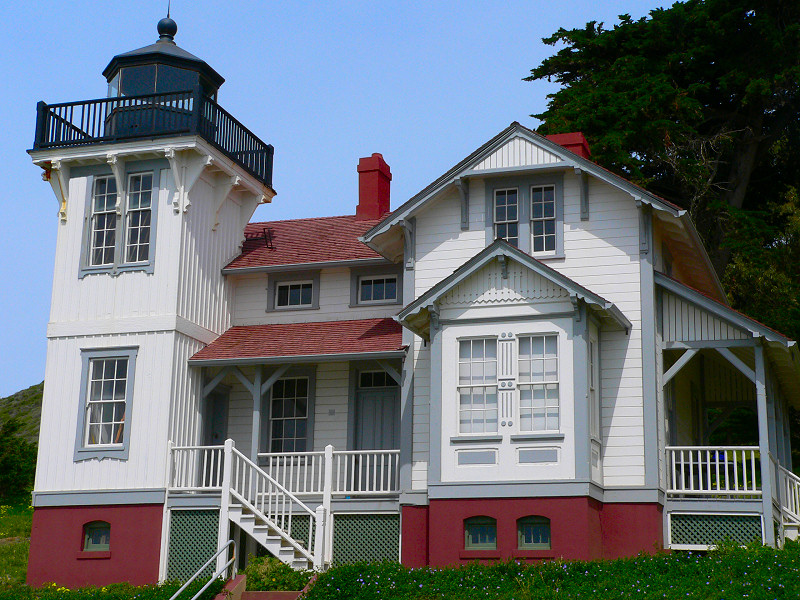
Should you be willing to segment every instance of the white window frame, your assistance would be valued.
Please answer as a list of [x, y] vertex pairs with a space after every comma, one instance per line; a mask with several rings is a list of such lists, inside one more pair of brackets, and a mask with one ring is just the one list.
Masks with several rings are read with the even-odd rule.
[[[530, 252], [531, 255], [552, 255], [556, 253], [558, 249], [558, 228], [559, 224], [558, 215], [558, 205], [557, 192], [555, 184], [542, 184], [540, 185], [531, 185], [529, 189], [530, 193], [530, 233], [531, 237]], [[552, 190], [552, 201], [545, 200], [543, 192], [542, 201], [542, 215], [536, 215], [534, 193], [538, 190]], [[539, 235], [535, 230], [540, 222], [542, 227], [545, 231], [548, 224], [552, 223], [553, 232], [551, 233], [544, 231]], [[545, 215], [545, 207], [552, 202], [552, 215]], [[536, 243], [538, 237], [542, 237], [543, 248], [536, 250]], [[548, 240], [552, 240], [552, 248], [547, 248], [547, 244]]]
[[[314, 426], [311, 412], [313, 407], [312, 398], [312, 378], [304, 375], [279, 378], [270, 390], [269, 419], [269, 438], [268, 453], [295, 452], [311, 452], [312, 433], [310, 428]], [[274, 402], [278, 399], [275, 395], [275, 385], [279, 383], [285, 384], [289, 381], [295, 381], [295, 387], [300, 380], [305, 381], [306, 389], [306, 396], [300, 396], [296, 393], [290, 398], [281, 396], [280, 400], [291, 400], [295, 402], [299, 399], [304, 398], [306, 403], [306, 412], [304, 417], [299, 417], [295, 415], [287, 416], [283, 414], [279, 417], [275, 415]], [[294, 437], [284, 437], [283, 432], [280, 437], [276, 438], [273, 427], [276, 422], [280, 421], [284, 423], [290, 420], [294, 421], [295, 433]], [[284, 442], [291, 440], [295, 443], [302, 438], [305, 448], [298, 451], [296, 447], [291, 450], [285, 450]], [[304, 437], [296, 437], [296, 426], [298, 420], [304, 420], [306, 429]], [[273, 451], [273, 445], [276, 441], [280, 441], [281, 449]]]
[[[138, 348], [111, 348], [82, 350], [82, 363], [80, 401], [74, 460], [113, 458], [124, 460], [128, 459], [129, 445], [131, 432], [135, 367]], [[96, 367], [109, 360], [127, 360], [124, 394], [121, 399], [93, 399], [93, 384], [106, 381], [96, 377]], [[106, 443], [92, 441], [90, 437], [94, 425], [111, 425], [113, 434], [115, 424], [122, 427], [120, 439]], [[114, 414], [109, 422], [103, 414], [100, 422], [92, 419], [92, 407], [99, 406], [102, 413], [104, 404], [112, 404], [124, 402], [124, 408], [121, 419], [116, 419]], [[108, 388], [102, 385], [101, 393], [105, 394]]]
[[[320, 287], [320, 271], [316, 270], [310, 270], [291, 273], [278, 272], [268, 274], [266, 312], [279, 311], [298, 311], [319, 309]], [[311, 303], [307, 304], [289, 305], [278, 305], [278, 297], [279, 289], [283, 287], [304, 284], [311, 284]]]
[[[498, 188], [493, 191], [493, 204], [492, 217], [495, 239], [503, 239], [513, 246], [519, 247], [520, 237], [520, 195], [518, 187], [510, 187], [506, 188]], [[515, 202], [516, 214], [516, 218], [512, 219], [508, 219], [508, 193], [513, 191], [516, 197]], [[497, 203], [498, 195], [504, 192], [506, 199], [506, 203], [504, 208], [506, 219], [498, 219], [498, 205]], [[507, 232], [505, 236], [501, 236], [498, 230], [499, 226], [509, 226], [516, 225], [516, 236], [509, 236]]]
[[[400, 279], [396, 274], [384, 274], [382, 275], [363, 275], [358, 277], [357, 303], [361, 305], [394, 304], [398, 303]], [[380, 281], [384, 281], [384, 290], [385, 288], [385, 282], [389, 280], [394, 280], [395, 288], [395, 293], [393, 298], [373, 299], [366, 300], [362, 298], [363, 285], [365, 281]]]
[[[280, 282], [275, 285], [274, 296], [274, 304], [275, 310], [294, 310], [313, 307], [314, 301], [314, 282], [311, 280], [299, 280], [301, 281]], [[292, 287], [300, 287], [300, 302], [296, 304], [291, 304], [291, 297]], [[302, 287], [307, 285], [310, 289], [310, 297], [308, 302], [302, 302]], [[287, 297], [287, 304], [280, 304], [279, 299], [280, 293], [283, 288], [288, 288]]]
[[[456, 398], [457, 416], [457, 431], [459, 435], [471, 436], [469, 435], [484, 436], [488, 434], [497, 434], [499, 430], [499, 408], [497, 366], [497, 337], [492, 335], [487, 337], [476, 337], [458, 338], [457, 343]], [[475, 409], [472, 401], [474, 390], [483, 387], [483, 408]], [[483, 360], [474, 361], [472, 355], [472, 345], [476, 342], [483, 342]], [[477, 412], [483, 413], [483, 431], [475, 431], [472, 415]], [[494, 361], [486, 361], [486, 341], [494, 341]], [[473, 378], [473, 365], [480, 364], [484, 381], [476, 383]], [[462, 408], [462, 391], [470, 391], [470, 408]], [[461, 354], [462, 343], [470, 343], [470, 356], [467, 360], [463, 360]], [[486, 366], [494, 362], [494, 374], [493, 381], [487, 381]], [[461, 383], [461, 377], [464, 365], [469, 366], [469, 383]], [[489, 408], [486, 400], [489, 396], [490, 388], [494, 388], [494, 408]], [[469, 431], [465, 431], [462, 427], [464, 420], [461, 415], [465, 412], [469, 414]], [[488, 429], [487, 425], [491, 423], [490, 416], [494, 411], [494, 429]]]
[[[125, 240], [123, 255], [125, 264], [140, 264], [150, 261], [152, 225], [152, 209], [154, 188], [153, 184], [154, 178], [152, 172], [128, 173], [124, 227]], [[141, 181], [149, 177], [150, 187], [146, 188], [140, 184], [139, 190], [133, 190], [133, 182], [137, 179]], [[129, 260], [129, 253], [133, 246], [137, 248], [137, 260]], [[147, 257], [139, 260], [138, 255], [142, 248], [146, 248]], [[134, 226], [131, 222], [136, 214], [140, 219], [139, 225]], [[147, 243], [141, 243], [141, 235], [145, 230], [147, 234]], [[132, 245], [131, 238], [135, 231], [137, 235], [137, 242]], [[146, 207], [142, 207], [142, 199], [149, 195]], [[145, 214], [147, 218], [147, 224], [142, 226], [141, 219], [145, 219]], [[136, 199], [137, 205], [133, 207], [134, 199]]]
[[[555, 332], [529, 333], [517, 336], [516, 358], [517, 362], [517, 410], [518, 432], [523, 433], [556, 433], [561, 431], [561, 383], [560, 378], [561, 364], [561, 347], [560, 336]], [[530, 365], [530, 381], [524, 381], [521, 373], [522, 355], [520, 348], [524, 339], [529, 339], [531, 344]], [[555, 358], [549, 357], [547, 351], [548, 338], [554, 339], [556, 348]], [[543, 406], [536, 407], [535, 388], [541, 388], [544, 393]], [[542, 338], [542, 354], [533, 355], [533, 341], [537, 338]], [[542, 372], [541, 379], [535, 379], [533, 369], [534, 361], [542, 363]], [[523, 428], [523, 409], [530, 409], [530, 429]], [[536, 428], [536, 416], [537, 410], [543, 410], [544, 428]], [[523, 389], [531, 389], [530, 406], [523, 407]], [[548, 362], [555, 360], [555, 376], [548, 376]], [[550, 427], [550, 412], [555, 408], [556, 427]], [[550, 395], [555, 390], [555, 403]]]
[[[149, 160], [128, 163], [126, 171], [118, 177], [108, 173], [107, 168], [92, 166], [75, 168], [72, 172], [73, 177], [86, 177], [87, 184], [84, 232], [79, 272], [79, 279], [91, 274], [105, 273], [114, 275], [127, 271], [143, 271], [151, 274], [154, 270], [158, 191], [160, 187], [160, 176], [162, 169], [168, 166], [166, 162]], [[100, 215], [113, 215], [114, 224], [113, 233], [114, 238], [111, 262], [94, 263], [96, 224]], [[147, 248], [147, 259], [127, 261], [131, 234], [133, 230], [131, 223], [134, 213], [149, 214]], [[150, 181], [149, 196], [149, 207], [137, 208], [132, 205], [130, 192], [132, 180], [149, 177]], [[113, 208], [106, 205], [103, 211], [95, 211], [95, 201], [97, 197], [97, 187], [100, 181], [114, 182], [116, 191]], [[141, 198], [145, 190], [136, 190], [132, 195], [137, 199]], [[121, 184], [125, 184], [125, 189], [120, 189]], [[112, 249], [112, 245], [105, 248]], [[145, 245], [138, 244], [140, 248]]]
[[[112, 175], [95, 178], [92, 184], [90, 207], [91, 213], [90, 220], [88, 247], [88, 262], [90, 267], [97, 267], [101, 268], [113, 266], [116, 258], [117, 246], [118, 224], [117, 205], [119, 201], [119, 193], [115, 177]], [[111, 249], [111, 261], [95, 262], [95, 253], [100, 250], [104, 255]], [[104, 233], [103, 241], [108, 242], [108, 235], [113, 233], [113, 244], [96, 245], [97, 233]], [[106, 219], [113, 216], [113, 228], [106, 227], [100, 228], [96, 227], [100, 218]], [[105, 200], [104, 210], [97, 210], [97, 200], [102, 196]], [[101, 183], [105, 183], [105, 190], [104, 194], [98, 194], [98, 189]], [[113, 201], [109, 207], [109, 200], [112, 196], [108, 189], [113, 184]]]

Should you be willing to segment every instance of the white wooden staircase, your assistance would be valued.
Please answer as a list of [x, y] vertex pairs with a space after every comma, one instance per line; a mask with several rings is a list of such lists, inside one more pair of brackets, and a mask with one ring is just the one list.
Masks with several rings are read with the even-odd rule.
[[796, 541], [800, 536], [800, 477], [783, 467], [778, 465], [777, 472], [779, 483], [781, 516], [783, 529], [785, 537]]

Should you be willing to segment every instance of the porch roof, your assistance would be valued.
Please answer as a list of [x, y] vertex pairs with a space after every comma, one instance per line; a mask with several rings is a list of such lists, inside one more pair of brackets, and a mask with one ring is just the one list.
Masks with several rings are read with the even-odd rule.
[[194, 366], [207, 366], [301, 362], [313, 362], [359, 358], [390, 358], [404, 356], [405, 348], [402, 344], [402, 329], [399, 323], [390, 318], [376, 319], [238, 326], [231, 327], [209, 345], [192, 356], [188, 361]]

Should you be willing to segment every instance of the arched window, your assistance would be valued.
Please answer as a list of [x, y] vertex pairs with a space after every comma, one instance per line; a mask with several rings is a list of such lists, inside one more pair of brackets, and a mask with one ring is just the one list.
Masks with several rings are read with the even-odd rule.
[[110, 550], [110, 523], [103, 521], [95, 521], [84, 524], [84, 536], [83, 551], [89, 551], [93, 552]]
[[497, 529], [496, 520], [490, 517], [482, 516], [476, 516], [464, 520], [465, 546], [465, 550], [495, 550], [497, 546]]
[[544, 517], [538, 516], [529, 516], [518, 519], [517, 523], [518, 537], [518, 549], [534, 550], [551, 549], [551, 537], [550, 520]]

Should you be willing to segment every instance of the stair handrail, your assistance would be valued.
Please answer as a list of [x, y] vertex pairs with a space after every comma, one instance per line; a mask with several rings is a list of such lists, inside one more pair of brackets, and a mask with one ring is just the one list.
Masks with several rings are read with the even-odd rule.
[[[313, 536], [315, 545], [323, 541], [318, 539], [316, 524], [317, 514], [290, 491], [263, 470], [255, 463], [230, 444], [231, 458], [233, 454], [259, 476], [268, 482], [295, 504], [303, 511], [309, 515], [309, 546]], [[316, 566], [316, 562], [312, 547], [307, 550], [301, 545], [288, 533], [253, 504], [244, 496], [243, 491], [236, 490], [232, 481], [229, 487], [230, 494], [273, 529], [287, 542]], [[226, 453], [229, 445], [226, 441]]]
[[191, 600], [195, 600], [221, 575], [226, 572], [229, 567], [235, 563], [236, 555], [236, 544], [234, 540], [230, 540], [224, 545], [196, 571], [194, 575], [187, 581], [171, 596], [170, 600], [174, 600], [214, 561], [231, 546], [233, 546], [233, 552], [231, 557], [222, 568], [218, 570], [200, 590], [193, 596]]

